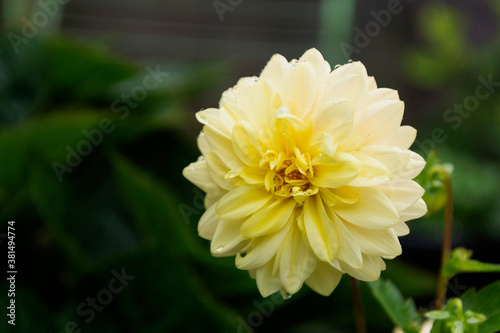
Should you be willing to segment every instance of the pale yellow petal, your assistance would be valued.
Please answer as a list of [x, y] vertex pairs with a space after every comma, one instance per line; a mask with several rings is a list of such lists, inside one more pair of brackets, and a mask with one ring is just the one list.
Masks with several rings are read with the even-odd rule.
[[232, 126], [232, 122], [230, 117], [225, 112], [215, 108], [210, 108], [197, 112], [195, 116], [199, 122], [212, 129], [222, 135], [229, 138], [231, 133], [230, 130]]
[[241, 228], [241, 233], [246, 237], [257, 237], [269, 234], [277, 231], [283, 227], [294, 213], [294, 211], [296, 204], [295, 200], [290, 198], [283, 200], [276, 200], [266, 207], [256, 212], [248, 219], [244, 222]]
[[417, 202], [408, 208], [404, 210], [399, 212], [401, 222], [404, 222], [422, 217], [423, 216], [427, 213], [427, 207], [423, 199], [419, 199]]
[[289, 294], [294, 294], [301, 288], [304, 282], [311, 274], [315, 269], [317, 260], [313, 256], [303, 237], [302, 232], [297, 228], [292, 228], [285, 239], [282, 247], [280, 259], [280, 277], [283, 286]]
[[385, 269], [385, 264], [380, 256], [375, 256], [367, 255], [363, 254], [363, 269], [356, 269], [349, 265], [348, 263], [341, 261], [340, 262], [341, 267], [344, 272], [359, 280], [364, 281], [374, 281], [379, 279], [381, 271]]
[[204, 126], [203, 132], [205, 133], [205, 137], [211, 151], [219, 156], [222, 162], [229, 168], [233, 170], [238, 170], [242, 169], [245, 165], [238, 157], [235, 153], [233, 149], [232, 143], [230, 138], [226, 137], [215, 131], [211, 127]]
[[233, 102], [227, 102], [223, 104], [222, 104], [220, 108], [220, 109], [225, 111], [231, 118], [234, 122], [244, 121], [250, 123], [249, 114], [237, 104]]
[[404, 103], [400, 101], [388, 100], [384, 100], [375, 103], [366, 108], [362, 116], [356, 124], [357, 129], [366, 139], [365, 145], [389, 144], [392, 140], [400, 126], [404, 111]]
[[238, 253], [235, 260], [236, 266], [240, 269], [252, 269], [260, 267], [268, 263], [276, 254], [279, 248], [283, 244], [283, 240], [290, 229], [293, 221], [293, 217], [287, 221], [282, 229], [272, 234], [255, 238], [253, 238], [249, 246], [250, 247], [244, 255]]
[[399, 216], [391, 201], [381, 192], [372, 188], [359, 188], [359, 198], [355, 204], [351, 205], [338, 205], [333, 207], [333, 211], [340, 217], [350, 223], [369, 229], [385, 229], [393, 226], [399, 222]]
[[214, 192], [210, 192], [206, 194], [204, 201], [205, 208], [209, 208], [216, 204], [220, 199], [221, 197], [227, 193], [227, 191], [220, 188], [220, 191]]
[[311, 116], [313, 127], [315, 132], [327, 131], [330, 132], [343, 125], [348, 124], [352, 125], [354, 117], [355, 105], [352, 100], [343, 98], [335, 98], [322, 103], [315, 112]]
[[409, 228], [405, 222], [400, 222], [393, 227], [395, 231], [397, 236], [399, 237], [408, 235], [410, 233], [410, 229]]
[[245, 164], [250, 165], [257, 165], [262, 157], [262, 153], [259, 146], [257, 139], [257, 135], [254, 128], [248, 123], [241, 121], [235, 124], [233, 128], [232, 139], [232, 145], [234, 150], [236, 154]]
[[286, 58], [279, 54], [274, 54], [263, 70], [260, 76], [261, 79], [267, 79], [271, 81], [276, 85], [280, 83], [283, 76], [286, 71], [288, 71], [291, 66], [286, 59]]
[[356, 104], [362, 99], [361, 95], [364, 94], [365, 96], [367, 92], [366, 83], [366, 79], [363, 75], [357, 74], [350, 74], [338, 77], [333, 80], [332, 77], [329, 77], [328, 85], [326, 90], [323, 96], [323, 101], [328, 101], [325, 99], [331, 100], [336, 98], [352, 100]]
[[377, 89], [377, 84], [375, 78], [372, 76], [368, 76], [367, 81], [368, 91], [371, 91]]
[[241, 171], [239, 175], [247, 184], [264, 184], [266, 174], [267, 174], [268, 170], [262, 167], [256, 166], [250, 166]]
[[254, 186], [240, 186], [230, 191], [220, 199], [216, 206], [216, 212], [222, 218], [228, 220], [238, 220], [246, 218], [266, 205], [273, 197], [269, 192], [262, 190]]
[[227, 175], [230, 171], [230, 169], [215, 152], [211, 151], [205, 155], [209, 174], [214, 183], [226, 190], [232, 190], [235, 186], [235, 179], [227, 177]]
[[335, 144], [331, 135], [326, 132], [318, 132], [312, 136], [310, 142], [308, 152], [313, 155], [325, 154], [329, 156], [333, 156], [337, 149], [338, 144]]
[[273, 271], [273, 259], [265, 265], [256, 269], [256, 280], [259, 291], [264, 298], [278, 291], [282, 288], [282, 285], [278, 274], [273, 274], [272, 269]]
[[324, 296], [329, 296], [338, 285], [342, 277], [343, 273], [332, 266], [328, 263], [322, 262], [318, 262], [315, 271], [311, 275], [306, 281], [307, 285], [316, 292]]
[[308, 113], [316, 97], [317, 91], [317, 86], [316, 75], [313, 66], [308, 62], [297, 63], [297, 64], [288, 70], [282, 78], [279, 90], [283, 103], [289, 108], [293, 115], [302, 118]]
[[416, 138], [417, 133], [416, 129], [410, 126], [400, 126], [389, 144], [392, 145], [397, 146], [404, 149], [409, 149], [415, 140]]
[[333, 138], [335, 143], [338, 143], [338, 150], [345, 152], [350, 152], [358, 150], [362, 147], [365, 141], [365, 137], [361, 136], [361, 134], [353, 127], [352, 123], [347, 123], [338, 127], [330, 132]]
[[[324, 92], [320, 103], [327, 101], [327, 99], [340, 98], [352, 100], [355, 105], [354, 122], [356, 123], [364, 111], [368, 91], [367, 84], [367, 78], [366, 73], [353, 73], [357, 71], [352, 72], [352, 74], [336, 75], [335, 71], [330, 74], [327, 80], [327, 87]], [[346, 65], [339, 68], [346, 67], [354, 69], [362, 69], [358, 66]], [[363, 70], [364, 70], [364, 66], [361, 65]]]
[[220, 219], [215, 231], [211, 244], [210, 250], [214, 256], [233, 256], [247, 244], [243, 237], [239, 231], [241, 225], [241, 221], [232, 221], [224, 220]]
[[321, 53], [316, 49], [313, 48], [306, 51], [301, 57], [298, 61], [299, 63], [306, 61], [313, 65], [316, 75], [316, 80], [319, 88], [326, 86], [325, 85], [327, 77], [331, 70], [329, 63], [325, 61]]
[[336, 189], [322, 188], [320, 189], [320, 193], [324, 201], [328, 206], [339, 205], [351, 205], [355, 203], [359, 198], [359, 191], [356, 187], [344, 186], [345, 187], [334, 188]]
[[[383, 230], [366, 229], [353, 225], [349, 225], [348, 229], [357, 241], [362, 252], [371, 255], [375, 255], [390, 259], [400, 255], [402, 253], [402, 249], [394, 228], [390, 228]], [[351, 262], [347, 261], [352, 266]]]
[[423, 157], [422, 157], [416, 153], [411, 151], [407, 151], [409, 158], [409, 162], [403, 167], [397, 170], [394, 174], [393, 178], [398, 179], [412, 179], [419, 175], [425, 166], [426, 162]]
[[219, 187], [211, 178], [207, 163], [205, 159], [201, 155], [197, 162], [192, 163], [182, 170], [183, 176], [201, 189], [206, 192], [213, 192], [218, 191]]
[[203, 238], [210, 240], [213, 238], [219, 219], [215, 211], [215, 205], [213, 205], [207, 209], [200, 219], [198, 226], [198, 234]]
[[368, 80], [367, 72], [365, 67], [361, 62], [357, 61], [355, 62], [350, 62], [341, 66], [335, 68], [329, 75], [331, 80], [336, 80], [345, 76], [354, 74], [366, 77]]
[[260, 129], [267, 124], [267, 117], [269, 114], [269, 104], [276, 92], [275, 85], [270, 81], [262, 78], [254, 84], [250, 90], [250, 95], [248, 109], [248, 117], [251, 123], [255, 129]]
[[346, 153], [337, 152], [334, 156], [321, 155], [313, 159], [312, 163], [314, 170], [314, 176], [310, 180], [312, 184], [321, 187], [329, 187], [334, 188], [346, 185], [358, 176], [362, 168], [362, 164], [357, 159], [351, 155]]
[[204, 155], [210, 151], [211, 149], [206, 139], [205, 133], [202, 131], [198, 137], [197, 140], [198, 148], [199, 148], [201, 153]]
[[330, 263], [336, 256], [339, 249], [339, 238], [338, 231], [335, 224], [328, 215], [326, 210], [331, 208], [324, 206], [322, 199], [318, 196], [312, 196], [305, 202], [303, 210], [304, 225], [310, 247], [319, 259]]
[[333, 212], [332, 211], [330, 215], [332, 221], [336, 224], [337, 229], [339, 233], [339, 237], [340, 243], [339, 250], [337, 254], [337, 258], [344, 261], [349, 263], [352, 267], [357, 268], [362, 268], [362, 256], [361, 249], [359, 244], [359, 238], [358, 240], [338, 217]]
[[395, 208], [399, 211], [405, 210], [417, 202], [421, 198], [425, 191], [419, 184], [414, 181], [410, 180], [399, 180], [395, 181], [392, 181], [389, 183], [379, 186], [378, 189], [382, 192], [392, 201]]
[[351, 152], [351, 155], [358, 159], [362, 164], [362, 168], [360, 172], [356, 178], [349, 182], [349, 186], [361, 187], [374, 186], [382, 184], [386, 182], [390, 179], [390, 172], [383, 163], [367, 154], [364, 154], [361, 150], [356, 152]]
[[408, 164], [410, 160], [410, 151], [399, 148], [394, 146], [380, 145], [367, 145], [369, 146], [362, 147], [359, 151], [359, 153], [369, 156], [379, 161], [384, 165], [391, 175], [393, 177], [401, 172]]
[[397, 90], [395, 90], [387, 88], [381, 88], [373, 90], [372, 90], [368, 92], [367, 99], [367, 105], [370, 105], [376, 102], [384, 100], [394, 100], [399, 101], [400, 99]]

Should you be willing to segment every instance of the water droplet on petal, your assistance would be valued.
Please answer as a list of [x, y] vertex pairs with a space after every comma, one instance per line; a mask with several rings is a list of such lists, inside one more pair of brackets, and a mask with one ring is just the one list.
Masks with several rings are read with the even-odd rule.
[[215, 251], [217, 253], [221, 253], [223, 251], [224, 247], [222, 246], [218, 246]]
[[340, 64], [336, 64], [338, 65], [335, 65], [334, 69], [336, 69], [342, 66]]
[[228, 178], [233, 178], [238, 176], [235, 172], [231, 171], [227, 173], [225, 177]]
[[283, 290], [280, 290], [281, 295], [283, 298], [284, 299], [289, 299], [293, 296], [290, 294], [289, 295], [287, 291], [286, 293], [286, 291], [282, 289]]
[[352, 61], [354, 60], [349, 59], [351, 60], [348, 60], [348, 62], [349, 64], [354, 62]]

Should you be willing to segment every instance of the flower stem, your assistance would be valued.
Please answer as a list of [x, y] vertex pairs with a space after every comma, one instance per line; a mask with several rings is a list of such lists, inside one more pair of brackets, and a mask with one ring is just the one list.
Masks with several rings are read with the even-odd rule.
[[446, 193], [445, 224], [443, 239], [442, 251], [441, 266], [436, 295], [436, 300], [435, 309], [443, 309], [445, 304], [447, 286], [449, 278], [445, 275], [444, 268], [446, 264], [450, 257], [452, 242], [452, 229], [453, 215], [452, 194], [452, 190], [451, 181], [449, 175], [445, 175], [445, 179]]
[[350, 281], [353, 299], [354, 305], [355, 314], [357, 330], [358, 333], [366, 333], [366, 327], [364, 315], [363, 307], [358, 280], [350, 276]]

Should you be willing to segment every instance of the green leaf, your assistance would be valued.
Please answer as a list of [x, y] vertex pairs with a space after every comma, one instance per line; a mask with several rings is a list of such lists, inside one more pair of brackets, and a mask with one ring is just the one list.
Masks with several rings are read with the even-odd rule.
[[37, 118], [32, 118], [27, 122], [21, 124], [16, 127], [0, 132], [0, 160], [10, 162], [0, 164], [0, 186], [14, 187], [21, 186], [24, 182], [27, 176], [27, 167], [29, 164], [30, 154], [33, 152], [46, 157], [48, 161], [57, 161], [63, 163], [67, 154], [66, 146], [70, 146], [75, 150], [78, 143], [86, 138], [82, 132], [85, 129], [91, 129], [96, 127], [102, 118], [99, 114], [88, 112], [76, 112], [69, 114], [53, 114], [49, 116]]
[[[183, 217], [179, 209], [179, 203], [176, 198], [175, 193], [132, 165], [132, 164], [116, 153], [112, 153], [110, 159], [114, 168], [115, 178], [121, 189], [124, 197], [135, 218], [139, 230], [143, 237], [144, 245], [149, 248], [164, 247], [167, 251], [171, 250], [178, 255], [185, 255], [190, 254], [194, 257], [203, 256], [207, 255], [207, 252], [201, 248], [200, 239], [192, 235], [187, 228]], [[166, 239], [170, 239], [169, 244], [164, 243]]]
[[451, 314], [447, 311], [441, 310], [433, 310], [435, 311], [430, 311], [425, 314], [426, 317], [432, 319], [436, 320], [440, 320], [450, 318]]
[[465, 314], [464, 313], [466, 323], [469, 324], [473, 325], [482, 323], [486, 321], [487, 319], [485, 315], [483, 314], [474, 312], [470, 310], [467, 310]]
[[[183, 279], [183, 284], [189, 283], [189, 293], [196, 293], [200, 297], [196, 300], [198, 309], [203, 309], [213, 315], [214, 319], [220, 320], [225, 325], [233, 325], [236, 317], [234, 311], [229, 309], [219, 302], [205, 285], [204, 279], [193, 271], [191, 266], [194, 261], [213, 260], [208, 251], [200, 246], [200, 240], [186, 229], [186, 224], [178, 207], [178, 201], [174, 192], [133, 165], [117, 153], [112, 152], [110, 159], [114, 168], [115, 178], [121, 189], [124, 198], [135, 220], [145, 248], [156, 253], [160, 256], [158, 265], [160, 265], [171, 274], [172, 268], [180, 264], [187, 273]], [[194, 298], [189, 301], [183, 300], [186, 306], [192, 307]], [[172, 319], [178, 320], [178, 317]]]
[[466, 291], [461, 297], [463, 304], [465, 310], [469, 310], [482, 315], [486, 316], [487, 320], [479, 325], [479, 333], [494, 333], [500, 331], [500, 281], [497, 281], [483, 288], [478, 292], [473, 288]]
[[475, 260], [470, 259], [472, 255], [472, 251], [468, 250], [464, 248], [458, 248], [453, 251], [452, 256], [449, 261], [445, 264], [444, 269], [444, 273], [449, 279], [457, 274], [462, 273], [470, 273], [493, 272], [500, 272], [500, 265], [498, 264], [485, 263]]
[[421, 320], [416, 310], [415, 304], [412, 299], [404, 300], [402, 295], [395, 285], [389, 280], [384, 281], [382, 278], [377, 281], [367, 283], [374, 296], [383, 308], [394, 324], [402, 329], [406, 333], [418, 333], [421, 325]]

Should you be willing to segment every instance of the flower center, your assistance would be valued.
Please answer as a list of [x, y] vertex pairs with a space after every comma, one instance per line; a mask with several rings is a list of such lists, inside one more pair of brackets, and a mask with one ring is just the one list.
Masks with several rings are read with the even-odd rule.
[[309, 178], [313, 173], [312, 166], [310, 166], [309, 156], [304, 156], [297, 150], [293, 156], [288, 157], [284, 157], [282, 153], [276, 155], [273, 151], [265, 155], [261, 164], [268, 162], [269, 168], [265, 178], [265, 186], [268, 191], [276, 195], [284, 197], [289, 197], [293, 196], [296, 201], [301, 204], [305, 201], [306, 197], [318, 193], [318, 188], [310, 183]]

